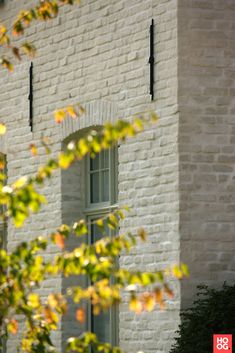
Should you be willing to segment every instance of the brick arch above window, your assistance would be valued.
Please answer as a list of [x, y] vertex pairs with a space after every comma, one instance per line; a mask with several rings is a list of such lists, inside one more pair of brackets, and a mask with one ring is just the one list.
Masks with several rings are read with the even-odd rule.
[[108, 122], [113, 122], [117, 119], [118, 113], [117, 104], [112, 102], [106, 101], [95, 101], [93, 102], [87, 103], [82, 106], [85, 108], [85, 114], [81, 118], [75, 119], [69, 118], [64, 121], [61, 125], [61, 140], [63, 141], [73, 134], [89, 127], [98, 125], [101, 126]]

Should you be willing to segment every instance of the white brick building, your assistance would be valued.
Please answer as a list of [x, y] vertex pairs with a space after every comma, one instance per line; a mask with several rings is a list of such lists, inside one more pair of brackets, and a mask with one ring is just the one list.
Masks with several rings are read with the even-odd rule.
[[[125, 303], [120, 308], [117, 329], [121, 347], [128, 353], [142, 350], [148, 353], [167, 353], [171, 346], [175, 331], [179, 322], [179, 310], [192, 301], [196, 285], [203, 282], [217, 287], [226, 280], [231, 282], [235, 277], [235, 84], [235, 0], [82, 0], [80, 6], [66, 7], [58, 18], [47, 23], [34, 23], [26, 32], [27, 39], [35, 42], [38, 52], [34, 62], [33, 86], [34, 90], [33, 111], [33, 133], [29, 126], [29, 62], [25, 60], [16, 66], [14, 73], [10, 75], [1, 70], [0, 81], [0, 121], [7, 123], [8, 133], [0, 142], [0, 152], [7, 156], [9, 183], [22, 175], [34, 173], [39, 165], [47, 160], [42, 148], [38, 158], [32, 157], [28, 146], [33, 142], [39, 145], [42, 135], [50, 138], [54, 156], [61, 150], [64, 143], [74, 137], [78, 138], [89, 127], [100, 126], [107, 121], [129, 116], [140, 111], [156, 110], [160, 117], [160, 123], [119, 147], [118, 152], [118, 204], [127, 204], [133, 208], [123, 227], [133, 229], [143, 225], [149, 234], [147, 242], [129, 255], [121, 257], [120, 263], [130, 269], [155, 270], [183, 260], [189, 265], [191, 275], [189, 280], [173, 284], [176, 298], [168, 303], [168, 310], [161, 312], [157, 310], [137, 316], [129, 312]], [[9, 224], [8, 231], [8, 249], [12, 248], [22, 238], [29, 238], [39, 234], [47, 234], [62, 223], [84, 215], [86, 206], [84, 180], [86, 173], [83, 165], [76, 165], [67, 173], [57, 173], [44, 189], [49, 204], [37, 215], [32, 216], [24, 227], [16, 232]], [[86, 108], [86, 115], [77, 121], [71, 119], [60, 126], [54, 122], [53, 113], [54, 109], [79, 102]], [[0, 11], [0, 23], [11, 24], [20, 9], [33, 5], [36, 1], [6, 0]], [[154, 100], [149, 96], [149, 27], [153, 17], [155, 24], [155, 71]], [[71, 316], [63, 320], [61, 332], [55, 337], [60, 348], [64, 338], [77, 333], [79, 329]], [[59, 278], [46, 282], [41, 291], [46, 294], [52, 289], [60, 290], [66, 286], [64, 279]], [[15, 353], [15, 341], [8, 342], [8, 353]], [[52, 247], [50, 253], [54, 254], [58, 248]]]

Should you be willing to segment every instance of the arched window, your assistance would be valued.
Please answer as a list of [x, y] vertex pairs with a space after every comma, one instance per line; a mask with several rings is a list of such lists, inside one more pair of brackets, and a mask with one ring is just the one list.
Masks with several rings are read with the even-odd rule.
[[[75, 162], [70, 168], [62, 171], [62, 222], [71, 225], [78, 220], [84, 218], [91, 224], [87, 241], [91, 244], [100, 238], [102, 235], [99, 230], [91, 221], [104, 216], [109, 213], [117, 207], [117, 148], [113, 147], [98, 154], [93, 159], [89, 156], [82, 161]], [[99, 340], [105, 342], [109, 342], [114, 345], [118, 344], [118, 309], [111, 309], [95, 317], [92, 313], [91, 306], [87, 305], [86, 323], [80, 323], [76, 320], [75, 313], [77, 308], [76, 303], [69, 302], [69, 309], [67, 314], [62, 318], [62, 331], [63, 341], [72, 336], [77, 336], [86, 330], [92, 331], [97, 334]], [[69, 278], [62, 278], [62, 288], [65, 293], [67, 288], [77, 284], [77, 278]], [[72, 140], [77, 140], [85, 134], [89, 129], [85, 129], [79, 133], [73, 133], [63, 142], [67, 144]], [[68, 249], [72, 249], [77, 246], [79, 240], [72, 237], [67, 242]], [[80, 278], [78, 283], [82, 286], [87, 286], [85, 279]]]
[[[91, 244], [103, 237], [102, 233], [93, 221], [96, 219], [100, 218], [117, 207], [117, 147], [112, 148], [101, 152], [94, 157], [96, 158], [87, 157], [85, 165], [86, 202], [85, 214], [89, 224], [91, 224], [89, 234], [89, 243]], [[116, 308], [112, 308], [108, 311], [103, 312], [98, 315], [93, 315], [91, 308], [90, 307], [89, 321], [89, 325], [88, 329], [95, 333], [101, 342], [108, 342], [115, 346], [118, 342], [118, 313]], [[107, 229], [107, 233], [112, 236], [111, 231]]]

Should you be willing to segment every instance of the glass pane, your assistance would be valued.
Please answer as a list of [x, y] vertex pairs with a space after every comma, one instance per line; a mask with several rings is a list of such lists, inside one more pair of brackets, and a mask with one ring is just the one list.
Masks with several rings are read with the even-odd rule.
[[101, 177], [102, 175], [102, 200], [100, 201], [106, 202], [104, 201], [109, 201], [109, 172], [108, 170], [103, 172], [102, 171]]
[[102, 169], [109, 168], [109, 150], [104, 150], [103, 152], [102, 150], [101, 157], [101, 167]]
[[[110, 230], [106, 223], [104, 223], [104, 229], [102, 229], [96, 225], [97, 224], [91, 224], [91, 243], [95, 242], [105, 237], [110, 235]], [[102, 218], [101, 214], [98, 218], [92, 219], [91, 220], [92, 223], [96, 220]]]
[[[91, 227], [91, 243], [95, 242], [101, 239], [103, 236], [101, 229], [95, 224], [92, 224]], [[96, 220], [94, 219], [90, 220], [92, 221], [92, 222]]]
[[90, 202], [93, 203], [98, 203], [99, 201], [99, 172], [95, 172], [90, 175]]
[[[110, 309], [109, 311], [105, 311], [101, 313], [98, 315], [91, 315], [91, 329], [97, 336], [99, 341], [104, 342], [110, 342], [110, 337], [111, 339], [110, 332]], [[96, 224], [92, 224], [91, 227], [91, 243], [92, 243], [101, 239], [104, 235], [101, 230]], [[95, 221], [96, 217], [95, 219], [91, 219], [91, 222]], [[105, 230], [108, 232], [108, 229]]]
[[93, 160], [93, 158], [90, 158], [90, 169], [91, 171], [95, 170], [99, 170], [99, 160], [100, 156], [98, 153]]
[[111, 342], [110, 338], [110, 311], [106, 311], [108, 312], [103, 312], [100, 314], [96, 316], [92, 315], [92, 330], [97, 336], [99, 341], [104, 342]]
[[4, 232], [1, 226], [0, 228], [0, 248], [4, 248]]

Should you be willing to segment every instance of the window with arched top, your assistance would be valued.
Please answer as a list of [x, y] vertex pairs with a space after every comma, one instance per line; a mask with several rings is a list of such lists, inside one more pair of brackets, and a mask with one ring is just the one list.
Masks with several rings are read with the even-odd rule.
[[[102, 151], [93, 158], [88, 156], [82, 161], [76, 161], [70, 168], [62, 171], [62, 181], [61, 185], [62, 191], [62, 222], [71, 225], [75, 222], [81, 219], [85, 219], [90, 224], [87, 242], [91, 244], [101, 238], [103, 235], [93, 221], [98, 218], [103, 217], [109, 213], [117, 207], [117, 171], [118, 167], [117, 146], [112, 148]], [[98, 315], [93, 315], [91, 306], [87, 304], [87, 308], [86, 322], [80, 323], [76, 320], [75, 313], [77, 309], [76, 303], [70, 301], [68, 313], [62, 318], [62, 333], [64, 343], [68, 337], [77, 336], [86, 330], [93, 331], [101, 342], [109, 342], [114, 345], [118, 344], [118, 308], [113, 308]], [[89, 129], [85, 129], [79, 133], [74, 133], [63, 141], [67, 144], [72, 141], [76, 141], [87, 133]], [[62, 283], [63, 291], [66, 292], [67, 288], [77, 284], [77, 278], [63, 278]], [[71, 250], [79, 244], [77, 242], [85, 240], [72, 237], [67, 241], [67, 247]], [[79, 285], [84, 286], [90, 285], [84, 278], [79, 278]], [[106, 234], [113, 235], [108, 229]]]
[[[90, 225], [89, 234], [89, 243], [91, 244], [102, 238], [103, 235], [101, 231], [94, 222], [97, 219], [103, 217], [117, 207], [117, 150], [116, 146], [110, 149], [102, 151], [93, 158], [88, 156], [85, 162], [85, 174], [84, 172], [86, 188], [86, 204], [85, 213], [87, 220]], [[107, 311], [104, 311], [98, 315], [93, 315], [92, 308], [90, 308], [88, 327], [90, 331], [95, 333], [101, 342], [108, 342], [115, 346], [118, 342], [118, 312], [117, 308], [111, 308]], [[110, 236], [112, 236], [110, 229], [106, 229], [106, 233]]]

